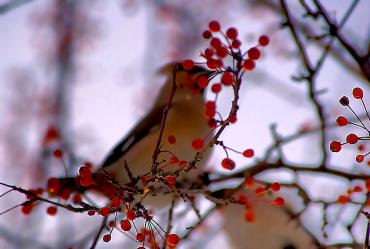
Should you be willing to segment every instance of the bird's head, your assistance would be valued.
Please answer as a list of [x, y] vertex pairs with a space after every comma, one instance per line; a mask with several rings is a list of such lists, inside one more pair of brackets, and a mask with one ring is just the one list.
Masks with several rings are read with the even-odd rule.
[[159, 98], [162, 99], [167, 99], [171, 92], [173, 85], [174, 77], [177, 88], [174, 97], [174, 102], [181, 101], [186, 99], [190, 99], [194, 96], [202, 96], [204, 92], [204, 88], [199, 86], [199, 81], [202, 77], [208, 79], [216, 72], [211, 71], [202, 66], [196, 65], [190, 70], [185, 70], [182, 63], [170, 63], [160, 68], [159, 72], [164, 75], [167, 75], [167, 80], [161, 91]]

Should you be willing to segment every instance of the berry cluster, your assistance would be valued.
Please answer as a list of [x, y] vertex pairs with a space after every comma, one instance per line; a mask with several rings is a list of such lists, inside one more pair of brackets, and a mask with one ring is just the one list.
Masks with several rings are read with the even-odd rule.
[[343, 205], [350, 201], [351, 196], [357, 193], [361, 193], [362, 192], [366, 193], [370, 191], [370, 179], [367, 179], [366, 182], [366, 192], [364, 192], [364, 188], [362, 186], [358, 185], [356, 185], [352, 188], [350, 188], [348, 189], [346, 194], [343, 194], [338, 197], [337, 201], [338, 203]]
[[[175, 234], [167, 234], [158, 224], [144, 207], [139, 207], [131, 208], [129, 200], [124, 197], [113, 195], [118, 192], [110, 191], [105, 182], [100, 179], [100, 175], [92, 173], [92, 164], [86, 163], [80, 167], [78, 176], [71, 180], [76, 184], [74, 188], [67, 185], [71, 184], [64, 181], [66, 180], [53, 177], [48, 179], [46, 191], [41, 188], [28, 190], [27, 201], [23, 203], [21, 211], [26, 215], [30, 214], [34, 208], [40, 203], [40, 198], [46, 197], [53, 198], [57, 197], [63, 201], [62, 204], [57, 203], [47, 207], [46, 211], [48, 215], [53, 216], [57, 215], [57, 205], [65, 206], [70, 199], [73, 204], [80, 206], [89, 216], [99, 215], [103, 217], [109, 217], [112, 213], [116, 218], [108, 223], [110, 229], [108, 233], [103, 235], [102, 240], [105, 242], [111, 242], [112, 234], [115, 229], [128, 233], [128, 236], [139, 244], [138, 249], [153, 248], [160, 248], [160, 242], [166, 243], [170, 249], [174, 249], [180, 241], [179, 237]], [[109, 204], [99, 208], [88, 205], [82, 201], [81, 193], [75, 192], [82, 188], [93, 188], [111, 197]], [[143, 228], [139, 228], [134, 222], [139, 218], [144, 219], [145, 223]], [[117, 214], [124, 213], [125, 218], [117, 222]], [[172, 181], [176, 182], [176, 178]], [[103, 183], [103, 187], [99, 186]], [[44, 196], [45, 192], [47, 196]], [[73, 195], [71, 199], [72, 192]]]
[[[169, 248], [172, 249], [176, 248], [180, 241], [180, 238], [175, 234], [169, 234], [165, 237], [165, 233], [161, 227], [157, 223], [153, 221], [151, 216], [146, 217], [145, 227], [138, 229], [134, 222], [137, 217], [134, 210], [127, 210], [126, 214], [126, 218], [121, 220], [118, 228], [116, 219], [109, 222], [110, 232], [103, 236], [103, 241], [108, 243], [111, 239], [112, 233], [114, 229], [120, 229], [124, 232], [128, 232], [129, 237], [133, 240], [138, 242], [141, 245], [136, 249], [143, 249], [146, 247], [155, 249], [160, 248], [159, 244], [158, 244], [160, 240], [166, 241]], [[154, 232], [156, 230], [157, 234]], [[161, 232], [164, 234], [162, 236]]]
[[[235, 202], [240, 204], [245, 205], [245, 213], [244, 217], [246, 222], [254, 222], [255, 218], [254, 206], [263, 204], [272, 205], [279, 207], [284, 206], [285, 202], [284, 198], [280, 197], [281, 196], [276, 197], [271, 201], [259, 200], [263, 198], [268, 194], [275, 192], [279, 192], [281, 188], [280, 184], [277, 182], [272, 183], [272, 184], [267, 186], [256, 182], [252, 177], [246, 177], [244, 183], [244, 185], [247, 190], [253, 190], [252, 194], [248, 195], [244, 194], [239, 194], [235, 201]], [[269, 197], [266, 198], [270, 199]]]
[[[222, 129], [225, 125], [234, 124], [237, 120], [237, 113], [238, 105], [233, 105], [227, 118], [223, 119], [221, 114], [217, 110], [217, 102], [219, 94], [225, 89], [232, 88], [236, 95], [240, 87], [242, 76], [247, 72], [252, 71], [255, 67], [257, 60], [261, 58], [261, 47], [266, 47], [269, 43], [269, 38], [265, 35], [260, 36], [256, 45], [244, 53], [241, 49], [242, 42], [238, 38], [238, 30], [232, 26], [223, 33], [220, 23], [214, 20], [209, 23], [207, 30], [203, 32], [203, 38], [209, 41], [209, 45], [205, 50], [201, 52], [201, 56], [206, 62], [195, 62], [189, 59], [183, 61], [183, 69], [190, 70], [196, 65], [204, 65], [214, 73], [208, 78], [204, 76], [199, 77], [196, 81], [198, 88], [203, 89], [209, 85], [212, 79], [219, 79], [211, 84], [211, 90], [215, 95], [214, 100], [207, 101], [204, 107], [204, 114], [208, 121], [209, 126], [214, 129], [218, 128]], [[221, 165], [224, 169], [231, 170], [235, 168], [235, 162], [229, 156], [227, 152], [231, 150], [248, 158], [253, 157], [254, 153], [253, 149], [248, 149], [243, 152], [239, 152], [224, 145], [222, 142], [216, 141], [215, 144], [222, 146], [225, 152], [227, 157], [221, 161]], [[196, 138], [192, 145], [194, 150], [198, 151], [204, 149], [204, 141], [200, 138]]]
[[[365, 112], [366, 116], [366, 121], [363, 122], [361, 117], [357, 115], [350, 105], [349, 97], [345, 96], [340, 98], [339, 102], [342, 106], [347, 107], [358, 122], [356, 123], [349, 121], [346, 117], [341, 115], [337, 117], [336, 122], [339, 127], [344, 127], [349, 125], [355, 127], [365, 131], [366, 135], [362, 136], [354, 133], [347, 134], [345, 142], [335, 141], [330, 142], [330, 150], [333, 152], [340, 152], [343, 146], [348, 144], [352, 145], [357, 144], [357, 150], [362, 154], [357, 154], [355, 159], [357, 163], [362, 163], [365, 159], [370, 153], [370, 151], [365, 152], [367, 146], [364, 142], [370, 140], [370, 132], [369, 128], [365, 125], [366, 123], [370, 124], [370, 117], [363, 99], [364, 95], [363, 90], [358, 87], [353, 89], [352, 94], [355, 100], [357, 100], [361, 102]], [[366, 165], [370, 166], [370, 160], [368, 160]]]

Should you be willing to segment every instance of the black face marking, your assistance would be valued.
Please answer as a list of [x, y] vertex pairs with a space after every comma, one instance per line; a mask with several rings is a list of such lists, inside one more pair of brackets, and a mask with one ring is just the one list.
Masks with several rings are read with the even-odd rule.
[[294, 245], [290, 244], [287, 245], [282, 248], [283, 249], [297, 249]]
[[207, 69], [201, 66], [194, 65], [194, 67], [190, 70], [185, 70], [182, 65], [182, 63], [177, 63], [178, 72], [179, 71], [185, 71], [190, 74], [194, 75], [196, 74], [200, 74], [198, 73], [208, 75], [212, 73], [212, 71], [210, 71]]

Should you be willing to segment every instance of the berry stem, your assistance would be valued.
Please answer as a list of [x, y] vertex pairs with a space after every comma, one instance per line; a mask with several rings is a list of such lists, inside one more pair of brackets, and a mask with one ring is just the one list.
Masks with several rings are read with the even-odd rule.
[[361, 97], [361, 102], [365, 110], [365, 112], [368, 118], [368, 119], [370, 123], [370, 117], [365, 104], [362, 98]]
[[370, 131], [369, 131], [361, 120], [351, 107], [348, 105], [348, 107], [353, 114], [362, 125], [362, 128], [369, 132], [370, 134]]

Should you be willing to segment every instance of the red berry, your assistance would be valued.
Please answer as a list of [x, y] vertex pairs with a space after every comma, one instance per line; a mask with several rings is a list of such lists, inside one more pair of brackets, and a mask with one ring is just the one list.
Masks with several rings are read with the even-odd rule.
[[239, 203], [244, 204], [246, 204], [248, 201], [248, 197], [244, 194], [240, 194], [238, 199]]
[[349, 101], [348, 97], [344, 96], [343, 95], [339, 101], [340, 104], [344, 106], [348, 106], [349, 105]]
[[356, 162], [360, 163], [364, 161], [364, 157], [366, 156], [362, 155], [357, 155], [356, 158]]
[[210, 45], [217, 50], [217, 49], [221, 48], [222, 44], [219, 38], [212, 38], [210, 42]]
[[80, 180], [80, 185], [84, 187], [88, 187], [89, 186], [93, 183], [92, 176], [91, 167], [89, 166], [83, 166], [79, 168]]
[[175, 234], [169, 234], [167, 237], [167, 239], [168, 245], [173, 247], [177, 245], [180, 241], [180, 238]]
[[211, 58], [208, 58], [206, 63], [208, 68], [211, 69], [217, 69], [218, 67], [216, 60]]
[[46, 132], [46, 133], [43, 138], [43, 144], [46, 144], [52, 141], [60, 139], [60, 135], [58, 131], [55, 127], [50, 126]]
[[77, 194], [74, 194], [73, 199], [72, 199], [74, 204], [78, 204], [81, 203], [82, 199], [80, 194], [79, 193], [75, 193]]
[[361, 88], [357, 87], [353, 89], [353, 94], [354, 98], [358, 99], [362, 99], [363, 97], [363, 90]]
[[206, 109], [212, 109], [212, 110], [216, 109], [216, 103], [213, 101], [207, 101], [205, 105]]
[[221, 81], [224, 85], [228, 86], [233, 84], [233, 80], [234, 78], [232, 73], [231, 72], [227, 72], [223, 74], [221, 80]]
[[171, 144], [175, 144], [176, 142], [176, 137], [172, 135], [168, 136], [168, 143]]
[[207, 31], [204, 31], [202, 35], [204, 37], [202, 38], [209, 39], [212, 37], [212, 33], [210, 31], [206, 30]]
[[223, 86], [219, 83], [214, 83], [216, 84], [213, 84], [211, 88], [212, 92], [217, 93], [219, 93], [221, 91], [222, 87]]
[[216, 113], [216, 110], [214, 109], [207, 109], [207, 107], [204, 111], [204, 115], [208, 118], [206, 119], [210, 119], [214, 117]]
[[22, 206], [21, 210], [23, 214], [27, 215], [30, 214], [34, 206], [31, 202], [30, 204], [25, 204], [27, 205]]
[[208, 126], [211, 128], [216, 128], [217, 126], [217, 121], [214, 119], [212, 118], [208, 120]]
[[349, 134], [346, 138], [346, 141], [350, 144], [355, 144], [357, 143], [359, 139], [357, 135], [355, 134], [351, 134], [353, 133]]
[[178, 162], [179, 166], [182, 166], [188, 163], [189, 162], [185, 160], [181, 160]]
[[255, 219], [255, 214], [253, 210], [248, 209], [245, 214], [245, 220], [248, 222], [253, 222]]
[[125, 219], [121, 221], [120, 224], [122, 230], [125, 231], [130, 231], [131, 229], [131, 224], [129, 220], [127, 219]]
[[362, 192], [362, 190], [363, 190], [361, 186], [357, 185], [356, 185], [353, 190], [355, 192]]
[[237, 38], [238, 34], [238, 32], [236, 28], [232, 27], [230, 28], [226, 31], [226, 36], [230, 39], [235, 40]]
[[221, 68], [223, 65], [223, 61], [221, 60], [215, 60], [215, 64], [216, 68]]
[[111, 220], [110, 222], [109, 220], [108, 226], [112, 228], [113, 227], [115, 227], [115, 220]]
[[220, 31], [221, 27], [218, 21], [214, 20], [212, 20], [209, 24], [209, 30], [212, 32], [216, 32]]
[[251, 177], [247, 177], [245, 180], [245, 185], [248, 187], [250, 187], [254, 185], [254, 179]]
[[50, 193], [58, 193], [60, 190], [60, 183], [59, 179], [58, 179], [54, 177], [50, 178], [49, 177], [47, 184], [47, 188]]
[[57, 207], [53, 206], [51, 206], [47, 208], [47, 214], [51, 216], [52, 216], [56, 215], [57, 211]]
[[177, 164], [179, 161], [177, 157], [176, 156], [172, 156], [170, 160], [171, 162], [171, 164]]
[[91, 210], [89, 210], [88, 213], [89, 216], [91, 216], [95, 215], [95, 211]]
[[62, 158], [63, 156], [63, 151], [59, 149], [55, 149], [57, 150], [54, 150], [53, 155], [54, 157], [58, 158]]
[[136, 240], [140, 242], [143, 242], [145, 238], [144, 234], [142, 233], [138, 233], [136, 236]]
[[226, 48], [222, 46], [220, 47], [216, 50], [217, 57], [218, 56], [221, 58], [223, 58], [228, 55], [228, 51], [227, 48]]
[[249, 59], [256, 60], [260, 58], [260, 52], [258, 48], [254, 47], [248, 50], [248, 55]]
[[133, 210], [128, 210], [126, 213], [126, 218], [129, 220], [134, 220], [136, 217], [136, 212]]
[[341, 127], [344, 126], [346, 126], [348, 124], [348, 120], [343, 116], [338, 116], [336, 120], [336, 124]]
[[278, 207], [283, 206], [285, 203], [284, 199], [281, 197], [277, 197], [274, 201], [274, 205]]
[[271, 189], [276, 192], [280, 190], [280, 184], [278, 182], [274, 182], [273, 184], [272, 182]]
[[244, 151], [243, 154], [244, 157], [250, 158], [254, 156], [254, 150], [252, 149], [248, 149]]
[[184, 60], [182, 64], [184, 69], [188, 71], [192, 69], [194, 66], [194, 62], [192, 60], [188, 59], [186, 60]]
[[167, 176], [165, 179], [167, 183], [170, 183], [168, 184], [172, 185], [176, 184], [176, 177], [174, 176]]
[[330, 150], [333, 152], [339, 152], [341, 149], [341, 143], [337, 141], [332, 141], [330, 144]]
[[108, 207], [104, 207], [100, 209], [100, 214], [104, 217], [108, 216], [110, 212], [110, 208]]
[[267, 46], [269, 43], [269, 37], [265, 35], [261, 35], [259, 38], [259, 44], [262, 46]]
[[121, 203], [121, 199], [117, 197], [113, 197], [115, 198], [112, 198], [111, 202], [111, 206], [114, 208], [118, 208], [119, 207]]
[[203, 89], [204, 88], [208, 85], [209, 81], [207, 77], [205, 76], [199, 76], [201, 77], [197, 78], [197, 83], [199, 87]]
[[223, 168], [227, 169], [228, 170], [233, 170], [235, 168], [235, 164], [234, 161], [228, 158], [224, 158], [226, 159], [223, 159], [221, 164]]
[[205, 50], [204, 54], [206, 58], [210, 58], [214, 53], [212, 49], [208, 48], [206, 49]]
[[248, 59], [244, 61], [243, 65], [243, 69], [249, 71], [253, 70], [255, 66], [255, 65], [254, 61], [252, 59]]
[[199, 150], [203, 149], [204, 145], [204, 143], [203, 139], [199, 138], [195, 139], [192, 142], [192, 146], [194, 150]]
[[103, 241], [105, 242], [109, 242], [111, 239], [111, 235], [109, 234], [105, 234], [103, 237]]
[[61, 194], [60, 195], [61, 198], [66, 201], [69, 199], [70, 195], [73, 190], [68, 188], [67, 189], [63, 189]]
[[224, 64], [222, 60], [215, 60], [215, 61], [217, 68], [221, 68]]
[[241, 46], [241, 42], [239, 40], [236, 40], [232, 41], [232, 42], [231, 46], [236, 49], [237, 49]]
[[237, 116], [235, 115], [231, 115], [229, 119], [229, 122], [233, 124], [234, 122], [235, 124], [237, 120]]
[[348, 202], [349, 198], [348, 196], [344, 195], [340, 195], [338, 198], [337, 202], [341, 204], [346, 204]]
[[38, 188], [38, 190], [37, 188], [35, 193], [40, 196], [43, 194], [43, 189], [42, 188]]

